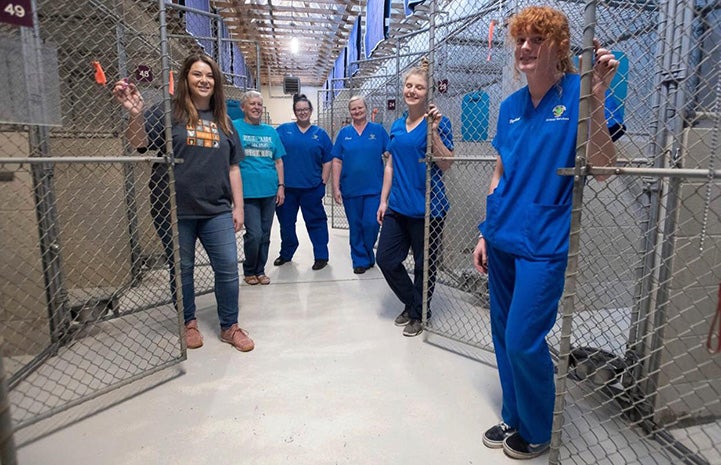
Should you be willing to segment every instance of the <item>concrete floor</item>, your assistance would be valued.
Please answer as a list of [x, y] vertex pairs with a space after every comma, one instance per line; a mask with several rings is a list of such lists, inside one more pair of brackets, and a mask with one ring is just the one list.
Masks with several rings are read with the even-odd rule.
[[[300, 233], [301, 247], [292, 262], [277, 268], [272, 265], [280, 243], [275, 229], [267, 272], [273, 281], [270, 286], [241, 286], [240, 325], [249, 331], [257, 349], [245, 355], [218, 341], [214, 298], [210, 295], [198, 297], [198, 320], [206, 345], [189, 353], [180, 374], [137, 395], [43, 437], [20, 446], [17, 456], [21, 465], [249, 464], [272, 465], [379, 464], [450, 465], [519, 463], [497, 450], [486, 449], [481, 443], [481, 432], [498, 421], [501, 394], [495, 369], [427, 342], [427, 335], [406, 339], [392, 321], [401, 308], [376, 267], [360, 277], [352, 273], [346, 231], [331, 230], [331, 262], [325, 270], [311, 272], [312, 254], [307, 235]], [[524, 463], [547, 464], [548, 455]]]

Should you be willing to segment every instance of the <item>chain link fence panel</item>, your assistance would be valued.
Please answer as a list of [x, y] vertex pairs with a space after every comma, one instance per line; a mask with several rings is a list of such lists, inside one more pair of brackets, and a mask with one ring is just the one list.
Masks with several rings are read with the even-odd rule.
[[608, 183], [589, 182], [575, 203], [583, 209], [571, 228], [579, 237], [577, 265], [570, 266], [563, 312], [564, 324], [558, 335], [559, 360], [557, 409], [551, 463], [703, 464], [721, 463], [719, 399], [721, 392], [721, 361], [712, 342], [720, 337], [713, 323], [718, 312], [721, 271], [718, 259], [721, 218], [719, 214], [718, 145], [721, 93], [718, 61], [719, 8], [710, 3], [677, 1], [663, 4], [645, 2], [609, 7], [602, 3], [585, 14], [583, 24], [606, 36], [611, 49], [621, 51], [630, 64], [624, 107], [628, 131], [617, 143], [621, 169]]
[[[172, 86], [170, 71], [178, 72], [180, 61], [191, 52], [208, 52], [227, 70], [225, 87], [229, 99], [239, 99], [252, 81], [251, 74], [229, 65], [222, 23], [218, 16], [149, 0], [55, 2], [44, 0], [33, 3], [32, 28], [0, 24], [0, 45], [4, 51], [3, 72], [16, 77], [0, 98], [0, 196], [3, 214], [0, 218], [0, 256], [5, 266], [0, 272], [0, 340], [9, 409], [12, 430], [30, 438], [44, 433], [56, 414], [182, 361], [185, 357], [182, 322], [173, 289], [179, 273], [177, 242], [171, 158], [158, 157], [152, 151], [143, 156], [130, 147], [124, 137], [127, 116], [110, 92], [114, 83], [125, 76], [139, 87], [148, 106], [164, 103]], [[195, 272], [196, 294], [213, 292], [213, 274], [206, 254], [198, 243]], [[169, 179], [161, 186], [151, 172], [169, 168]], [[200, 29], [190, 22], [207, 24], [208, 36], [188, 33]], [[167, 48], [161, 48], [163, 33], [167, 39]], [[242, 237], [238, 235], [238, 249], [242, 251]]]
[[[721, 38], [718, 1], [688, 1], [660, 2], [639, 0], [631, 2], [553, 1], [546, 3], [567, 13], [572, 31], [572, 51], [579, 55], [592, 44], [582, 42], [587, 27], [621, 61], [609, 93], [607, 114], [618, 154], [618, 172], [604, 183], [591, 179], [579, 185], [583, 200], [575, 206], [580, 215], [577, 264], [569, 268], [563, 314], [547, 339], [558, 364], [558, 400], [550, 463], [607, 464], [721, 463], [719, 399], [721, 392], [721, 361], [712, 352], [718, 349], [719, 266], [720, 200], [718, 177]], [[377, 103], [386, 128], [405, 110], [400, 86], [405, 73], [425, 56], [431, 61], [432, 100], [452, 122], [455, 146], [453, 167], [442, 176], [451, 207], [442, 226], [428, 220], [426, 279], [437, 269], [434, 296], [427, 306], [433, 316], [424, 323], [429, 332], [492, 352], [486, 279], [472, 268], [472, 255], [496, 156], [492, 145], [500, 101], [524, 84], [514, 71], [505, 23], [509, 16], [534, 1], [488, 2], [438, 0], [422, 2], [407, 16], [401, 2], [393, 2], [389, 36], [368, 59], [359, 61], [359, 70], [325, 101], [332, 115], [344, 115], [348, 96], [358, 94]], [[436, 259], [432, 257], [434, 238], [442, 236]], [[328, 122], [334, 126], [340, 117], [328, 116]], [[653, 170], [676, 170], [672, 174]]]

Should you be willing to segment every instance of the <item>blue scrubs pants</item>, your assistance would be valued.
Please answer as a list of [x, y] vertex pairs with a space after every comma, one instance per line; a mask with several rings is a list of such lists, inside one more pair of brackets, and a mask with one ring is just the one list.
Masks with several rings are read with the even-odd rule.
[[380, 226], [377, 221], [377, 212], [380, 201], [380, 194], [368, 195], [348, 197], [343, 196], [343, 203], [345, 211], [349, 224], [349, 228], [350, 250], [353, 268], [362, 267], [367, 268], [375, 264], [374, 246], [377, 239]]
[[318, 260], [325, 260], [329, 258], [328, 248], [329, 236], [327, 224], [327, 217], [322, 200], [325, 194], [325, 185], [321, 183], [317, 187], [305, 189], [301, 188], [285, 188], [285, 199], [283, 205], [277, 207], [276, 211], [280, 226], [281, 240], [280, 256], [286, 260], [291, 260], [298, 247], [299, 243], [296, 231], [296, 225], [298, 210], [301, 210], [313, 248], [314, 258]]
[[545, 337], [555, 324], [559, 302], [563, 291], [567, 258], [548, 260], [533, 260], [502, 252], [487, 242], [489, 287], [492, 335], [503, 396], [502, 417], [504, 422], [517, 429], [525, 440], [531, 443], [544, 443], [550, 440], [555, 395], [554, 369]]
[[[385, 215], [378, 243], [377, 262], [390, 288], [404, 305], [404, 311], [408, 311], [411, 319], [422, 320], [423, 273], [424, 259], [424, 218], [416, 218], [403, 215], [388, 209]], [[429, 278], [427, 298], [429, 306], [433, 294], [436, 278], [437, 264], [441, 250], [443, 230], [445, 218], [431, 218], [429, 228]], [[414, 263], [414, 278], [412, 282], [404, 265], [409, 249], [413, 251]]]

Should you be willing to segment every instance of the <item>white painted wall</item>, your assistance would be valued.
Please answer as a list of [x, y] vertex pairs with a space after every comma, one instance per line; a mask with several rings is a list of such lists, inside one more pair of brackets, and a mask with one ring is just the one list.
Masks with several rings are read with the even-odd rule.
[[[283, 94], [282, 86], [274, 86], [270, 87], [266, 86], [261, 89], [263, 97], [263, 102], [271, 118], [270, 124], [275, 127], [281, 124], [295, 119], [292, 109], [292, 95], [287, 95]], [[318, 105], [317, 95], [318, 91], [318, 87], [303, 86], [301, 82], [301, 93], [305, 94], [311, 102], [314, 110], [311, 120], [313, 124], [317, 122], [317, 117], [316, 113]]]

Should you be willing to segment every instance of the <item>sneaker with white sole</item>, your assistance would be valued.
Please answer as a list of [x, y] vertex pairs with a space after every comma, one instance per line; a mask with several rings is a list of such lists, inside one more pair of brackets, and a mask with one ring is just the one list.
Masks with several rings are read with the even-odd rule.
[[495, 449], [502, 448], [505, 439], [516, 432], [517, 430], [508, 425], [504, 422], [502, 422], [488, 429], [483, 435], [483, 443], [486, 447]]
[[418, 335], [422, 333], [423, 331], [422, 321], [417, 319], [411, 319], [408, 323], [404, 328], [403, 335], [407, 337], [413, 337]]
[[540, 443], [539, 444], [529, 443], [521, 436], [519, 432], [515, 432], [503, 441], [503, 449], [505, 454], [514, 459], [531, 459], [540, 456], [549, 450], [550, 442]]
[[410, 321], [410, 316], [408, 310], [405, 310], [395, 318], [394, 322], [395, 326], [403, 327], [407, 325]]

